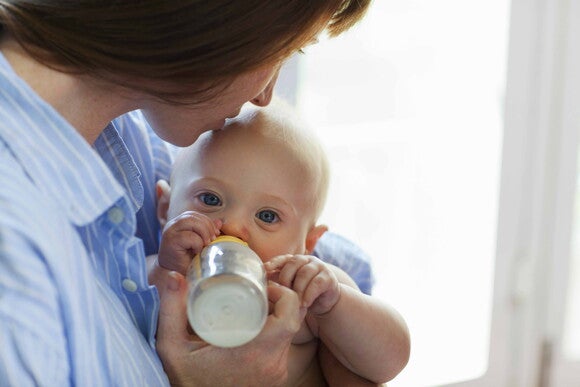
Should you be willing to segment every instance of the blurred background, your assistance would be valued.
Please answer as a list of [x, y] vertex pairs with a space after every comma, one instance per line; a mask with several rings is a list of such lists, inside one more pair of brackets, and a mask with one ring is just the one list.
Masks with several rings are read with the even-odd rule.
[[371, 257], [377, 283], [372, 294], [397, 308], [407, 320], [412, 336], [412, 352], [409, 364], [389, 387], [452, 386], [580, 386], [580, 234], [580, 195], [577, 191], [578, 139], [580, 108], [580, 0], [383, 0], [375, 1], [365, 21], [342, 37], [322, 41], [291, 60], [285, 67], [276, 91], [295, 104], [300, 114], [320, 136], [328, 152], [333, 172], [329, 200], [322, 221], [363, 248]]

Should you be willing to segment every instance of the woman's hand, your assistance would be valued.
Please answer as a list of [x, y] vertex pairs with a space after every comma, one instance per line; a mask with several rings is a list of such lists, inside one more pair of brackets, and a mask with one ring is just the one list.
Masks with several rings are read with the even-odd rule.
[[[157, 335], [157, 350], [172, 384], [178, 386], [232, 386], [257, 385], [278, 386], [285, 385], [287, 378], [288, 356], [292, 338], [298, 330], [305, 314], [304, 308], [300, 308], [298, 295], [290, 289], [276, 284], [270, 284], [268, 288], [268, 297], [272, 307], [271, 312], [261, 333], [250, 343], [234, 348], [221, 348], [209, 345], [193, 334], [189, 328], [185, 306], [187, 291], [187, 284], [183, 276], [175, 272], [166, 272], [162, 281], [164, 288], [160, 289], [161, 303]], [[158, 271], [157, 278], [163, 277]]]

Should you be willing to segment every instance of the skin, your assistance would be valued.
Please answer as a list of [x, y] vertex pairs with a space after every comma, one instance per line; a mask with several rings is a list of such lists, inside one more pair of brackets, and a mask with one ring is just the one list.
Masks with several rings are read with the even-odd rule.
[[[147, 100], [141, 108], [147, 119], [160, 137], [169, 142], [179, 146], [188, 146], [203, 132], [220, 129], [224, 126], [226, 118], [232, 118], [238, 115], [243, 104], [249, 101], [257, 106], [266, 106], [270, 103], [281, 65], [276, 65], [263, 68], [239, 77], [221, 94], [215, 99], [206, 102], [199, 106], [173, 106], [154, 100]], [[190, 124], [195, 121], [195, 125]]]
[[364, 385], [386, 382], [399, 373], [409, 359], [409, 339], [406, 325], [394, 310], [375, 299], [361, 293], [346, 273], [309, 255], [320, 237], [328, 227], [316, 224], [317, 211], [320, 207], [317, 182], [323, 178], [316, 168], [311, 168], [305, 151], [307, 144], [290, 149], [285, 142], [263, 135], [260, 128], [261, 122], [243, 117], [229, 124], [222, 132], [203, 136], [191, 147], [185, 150], [174, 167], [171, 184], [161, 181], [158, 185], [158, 215], [164, 230], [158, 259], [162, 266], [185, 273], [193, 256], [220, 233], [235, 236], [247, 242], [263, 261], [271, 279], [297, 293], [301, 309], [306, 311], [304, 320], [292, 340], [288, 365], [288, 385], [319, 385], [322, 374], [315, 359], [320, 342], [324, 343], [318, 359], [328, 381], [350, 380], [350, 385]]
[[[0, 41], [0, 49], [16, 73], [42, 98], [64, 117], [88, 143], [92, 144], [109, 122], [118, 116], [132, 110], [143, 108], [160, 136], [180, 145], [192, 144], [202, 132], [212, 129], [220, 129], [226, 118], [237, 113], [243, 104], [248, 101], [260, 106], [266, 105], [270, 102], [279, 67], [275, 66], [267, 67], [242, 75], [216, 100], [209, 101], [206, 109], [170, 105], [159, 102], [147, 95], [94, 80], [83, 76], [58, 72], [34, 60], [9, 34], [5, 34]], [[299, 326], [300, 317], [297, 294], [289, 289], [279, 286], [269, 292], [270, 301], [274, 304], [274, 313], [269, 317], [266, 327], [252, 346], [239, 353], [206, 346], [192, 338], [187, 328], [187, 318], [183, 306], [186, 294], [183, 276], [176, 272], [158, 270], [150, 277], [159, 281], [161, 302], [157, 336], [157, 350], [172, 385], [240, 385], [238, 380], [243, 380], [250, 385], [284, 385], [287, 377], [286, 361], [292, 339]]]

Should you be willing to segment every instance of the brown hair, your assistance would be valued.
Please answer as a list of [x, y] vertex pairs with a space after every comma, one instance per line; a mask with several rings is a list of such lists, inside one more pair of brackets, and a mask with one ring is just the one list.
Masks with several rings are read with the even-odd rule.
[[335, 36], [348, 29], [362, 18], [371, 0], [111, 0], [0, 0], [0, 29], [13, 35], [36, 59], [62, 71], [74, 72], [113, 82], [131, 89], [139, 90], [162, 99], [175, 102], [186, 97], [199, 101], [211, 96], [206, 93], [219, 85], [224, 85], [240, 74], [283, 61], [310, 41], [320, 30], [326, 30], [330, 36]]

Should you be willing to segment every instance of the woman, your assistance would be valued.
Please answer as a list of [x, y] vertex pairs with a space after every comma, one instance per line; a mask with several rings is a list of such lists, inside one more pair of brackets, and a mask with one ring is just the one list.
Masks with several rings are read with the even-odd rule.
[[[360, 0], [294, 1], [176, 1], [0, 0], [0, 174], [3, 183], [0, 188], [0, 324], [2, 335], [0, 350], [0, 380], [9, 385], [108, 385], [226, 384], [273, 385], [284, 384], [288, 346], [299, 324], [298, 299], [289, 289], [271, 286], [268, 293], [275, 309], [258, 339], [242, 351], [222, 350], [190, 340], [183, 308], [184, 280], [175, 273], [168, 274], [160, 300], [156, 289], [148, 285], [142, 241], [135, 237], [136, 217], [148, 188], [141, 185], [138, 168], [118, 132], [146, 132], [146, 119], [161, 138], [180, 146], [190, 145], [203, 131], [221, 129], [225, 119], [236, 115], [247, 100], [259, 106], [268, 105], [280, 66], [290, 55], [311, 42], [325, 29], [333, 36], [343, 32], [363, 16], [369, 2]], [[149, 161], [137, 160], [140, 166]]]

